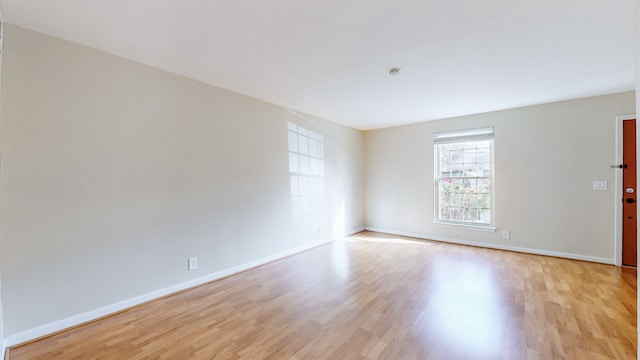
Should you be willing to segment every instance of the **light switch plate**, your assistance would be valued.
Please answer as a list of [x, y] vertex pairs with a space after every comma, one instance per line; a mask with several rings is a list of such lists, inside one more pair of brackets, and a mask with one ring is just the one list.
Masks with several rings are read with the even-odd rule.
[[598, 191], [603, 191], [607, 190], [607, 181], [593, 181], [593, 190]]

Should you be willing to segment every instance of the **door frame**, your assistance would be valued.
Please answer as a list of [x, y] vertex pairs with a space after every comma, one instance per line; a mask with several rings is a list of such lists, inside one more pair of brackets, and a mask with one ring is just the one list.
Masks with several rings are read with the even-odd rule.
[[[615, 202], [614, 209], [614, 260], [616, 266], [622, 266], [622, 202], [621, 200], [623, 195], [622, 182], [622, 170], [615, 168], [614, 185], [614, 198]], [[615, 153], [615, 165], [622, 163], [623, 145], [622, 137], [623, 131], [623, 121], [636, 119], [636, 114], [624, 115], [616, 116]]]

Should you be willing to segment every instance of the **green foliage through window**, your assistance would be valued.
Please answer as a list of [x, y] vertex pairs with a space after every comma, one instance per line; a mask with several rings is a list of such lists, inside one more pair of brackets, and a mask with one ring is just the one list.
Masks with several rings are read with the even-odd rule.
[[490, 137], [485, 136], [482, 140], [469, 140], [467, 136], [459, 141], [448, 139], [448, 141], [436, 142], [434, 146], [436, 154], [436, 178], [437, 220], [445, 222], [474, 224], [481, 225], [492, 225], [492, 133]]

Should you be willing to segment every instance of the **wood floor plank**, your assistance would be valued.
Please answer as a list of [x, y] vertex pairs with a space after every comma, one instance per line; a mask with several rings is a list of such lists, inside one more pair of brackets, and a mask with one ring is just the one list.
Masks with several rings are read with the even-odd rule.
[[11, 348], [9, 360], [38, 359], [434, 359], [631, 359], [637, 355], [636, 270], [600, 264], [433, 242], [369, 232], [364, 232], [338, 242], [324, 246], [227, 278], [200, 286], [34, 342]]

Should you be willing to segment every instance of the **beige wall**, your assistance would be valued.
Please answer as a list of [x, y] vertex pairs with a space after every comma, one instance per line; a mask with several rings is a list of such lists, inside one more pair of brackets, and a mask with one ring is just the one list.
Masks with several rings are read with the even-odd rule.
[[[279, 107], [51, 37], [7, 25], [2, 74], [2, 86], [0, 218], [4, 256], [2, 265], [5, 330], [7, 336], [64, 318], [332, 237], [335, 224], [346, 224], [337, 233], [363, 227], [363, 133], [319, 119], [305, 120]], [[292, 217], [288, 164], [287, 122], [315, 128], [324, 135], [326, 151], [326, 196], [319, 224], [296, 226]], [[187, 257], [198, 256], [200, 269], [187, 272]]]
[[[615, 116], [636, 112], [633, 92], [429, 122], [363, 133], [319, 119], [303, 120], [285, 109], [54, 38], [9, 26], [7, 30], [2, 72], [0, 218], [5, 329], [8, 336], [44, 324], [331, 237], [334, 232], [350, 231], [365, 225], [364, 202], [367, 226], [380, 230], [533, 249], [605, 259], [613, 259], [613, 176]], [[493, 125], [496, 130], [496, 219], [499, 232], [484, 232], [433, 224], [433, 132]], [[298, 227], [292, 218], [287, 161], [286, 125], [289, 121], [317, 129], [325, 135], [327, 164], [326, 181], [327, 193], [320, 224]], [[608, 180], [609, 191], [597, 192], [591, 190], [592, 180]], [[197, 255], [201, 269], [186, 272], [186, 258]], [[512, 240], [501, 240], [501, 229], [511, 230]]]
[[[370, 131], [365, 134], [366, 223], [368, 228], [397, 233], [408, 233], [426, 237], [477, 242], [499, 247], [515, 247], [589, 258], [602, 261], [614, 261], [614, 171], [609, 167], [615, 160], [615, 116], [635, 113], [635, 94], [630, 92], [618, 94], [542, 105]], [[487, 232], [437, 224], [434, 223], [433, 132], [481, 127], [495, 126], [495, 215], [498, 232]], [[607, 180], [609, 191], [592, 191], [593, 180]], [[502, 230], [511, 230], [511, 240], [502, 240]]]

